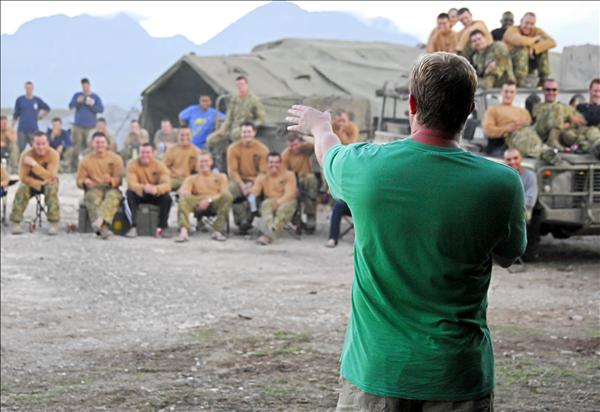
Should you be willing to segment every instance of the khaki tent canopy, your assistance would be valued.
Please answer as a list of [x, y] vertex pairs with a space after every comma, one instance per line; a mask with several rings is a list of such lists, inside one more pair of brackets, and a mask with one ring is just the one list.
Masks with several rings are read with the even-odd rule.
[[[371, 114], [379, 113], [379, 102], [374, 92], [390, 79], [406, 79], [409, 71], [421, 51], [411, 47], [396, 44], [306, 39], [286, 39], [256, 46], [251, 53], [243, 55], [213, 56], [206, 57], [189, 54], [184, 56], [147, 88], [142, 93], [143, 100], [142, 125], [152, 133], [159, 128], [161, 119], [166, 117], [176, 124], [178, 112], [189, 105], [197, 104], [199, 95], [206, 94], [211, 95], [222, 111], [226, 110], [229, 98], [236, 95], [235, 78], [240, 75], [248, 76], [251, 91], [262, 98], [267, 114], [267, 128], [276, 129], [284, 125], [287, 108], [292, 104], [299, 103], [310, 104], [322, 109], [346, 109], [354, 115], [354, 120], [361, 130], [370, 130], [372, 126]], [[272, 147], [278, 149], [279, 144]]]

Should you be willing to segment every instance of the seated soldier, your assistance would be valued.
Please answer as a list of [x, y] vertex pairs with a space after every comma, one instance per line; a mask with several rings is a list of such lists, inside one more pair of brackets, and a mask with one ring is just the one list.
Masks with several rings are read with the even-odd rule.
[[105, 136], [107, 140], [109, 150], [117, 152], [117, 147], [116, 140], [112, 132], [108, 129], [105, 117], [99, 117], [96, 123], [96, 127], [90, 131], [88, 138], [87, 145], [88, 148], [84, 154], [88, 154], [92, 149], [92, 136], [97, 132], [102, 132]]
[[336, 135], [340, 138], [342, 144], [345, 145], [358, 142], [359, 140], [359, 130], [357, 126], [352, 122], [350, 120], [348, 111], [343, 110], [339, 110], [335, 112], [333, 123], [333, 130]]
[[492, 44], [493, 39], [485, 23], [480, 20], [473, 20], [472, 14], [468, 8], [462, 8], [458, 10], [458, 18], [464, 28], [458, 33], [458, 41], [456, 47], [457, 52], [472, 62], [472, 57], [475, 52], [471, 46], [470, 37], [471, 33], [476, 30], [480, 30], [484, 35], [487, 44]]
[[337, 246], [340, 233], [340, 229], [341, 221], [343, 216], [351, 216], [351, 212], [348, 206], [345, 202], [340, 200], [336, 200], [331, 209], [330, 223], [329, 238], [325, 246], [329, 248], [333, 248]]
[[17, 133], [14, 129], [10, 127], [7, 116], [2, 115], [0, 118], [0, 138], [1, 158], [6, 158], [9, 166], [13, 170], [17, 170], [19, 162], [19, 148], [17, 142]]
[[238, 95], [231, 100], [228, 106], [225, 120], [221, 127], [209, 135], [206, 139], [207, 148], [212, 152], [220, 152], [220, 146], [229, 144], [238, 141], [241, 137], [241, 133], [240, 124], [247, 121], [251, 122], [257, 127], [263, 125], [265, 121], [266, 114], [260, 98], [249, 91], [248, 79], [244, 76], [238, 76], [235, 81], [236, 87], [238, 91]]
[[545, 101], [537, 106], [534, 113], [536, 118], [535, 128], [541, 140], [550, 146], [559, 148], [571, 146], [578, 143], [583, 143], [586, 139], [585, 132], [578, 126], [584, 126], [586, 122], [582, 115], [570, 106], [558, 101], [559, 87], [558, 82], [553, 79], [547, 79], [544, 83], [544, 97]]
[[506, 10], [502, 15], [500, 22], [502, 27], [492, 30], [491, 34], [494, 41], [503, 41], [504, 34], [509, 27], [513, 26], [514, 20], [514, 16], [512, 12]]
[[170, 173], [171, 181], [171, 189], [176, 192], [186, 178], [195, 172], [196, 162], [198, 155], [202, 153], [197, 147], [191, 144], [192, 136], [191, 129], [187, 127], [180, 127], [178, 137], [178, 143], [170, 147], [165, 154], [163, 161]]
[[256, 178], [260, 173], [267, 173], [267, 156], [269, 149], [255, 138], [256, 134], [256, 126], [251, 122], [242, 122], [241, 127], [241, 140], [230, 145], [227, 151], [228, 174], [230, 179], [230, 192], [234, 198], [233, 210], [234, 222], [238, 227], [238, 234], [247, 234], [252, 225], [254, 214], [258, 212], [256, 208], [256, 203], [253, 197], [247, 198], [250, 194]]
[[35, 132], [33, 136], [33, 147], [22, 153], [19, 166], [19, 176], [21, 183], [18, 188], [14, 199], [10, 219], [12, 223], [12, 234], [19, 234], [23, 233], [21, 225], [24, 213], [31, 197], [36, 194], [44, 194], [47, 207], [47, 217], [50, 224], [48, 235], [57, 235], [59, 230], [60, 210], [58, 195], [58, 172], [60, 160], [57, 152], [49, 146], [47, 135], [43, 132]]
[[443, 51], [446, 52], [453, 52], [455, 51], [458, 38], [458, 33], [452, 30], [449, 19], [449, 15], [446, 13], [440, 13], [437, 18], [437, 27], [430, 36], [426, 49], [428, 53]]
[[108, 149], [108, 142], [105, 135], [101, 132], [96, 132], [92, 137], [93, 152], [85, 156], [79, 164], [76, 181], [78, 187], [84, 190], [84, 202], [93, 228], [102, 239], [108, 239], [112, 234], [109, 228], [122, 200], [122, 195], [118, 188], [121, 183], [123, 165], [121, 157]]
[[303, 211], [306, 215], [306, 229], [310, 234], [316, 229], [316, 201], [318, 193], [318, 182], [312, 170], [311, 160], [314, 153], [314, 144], [311, 142], [305, 142], [300, 134], [289, 131], [288, 138], [288, 147], [282, 154], [283, 168], [290, 171], [294, 172], [298, 178], [300, 190], [301, 203], [303, 206]]
[[541, 29], [535, 26], [536, 21], [536, 17], [534, 13], [528, 12], [522, 18], [519, 26], [512, 26], [508, 27], [503, 37], [503, 41], [508, 47], [512, 61], [514, 72], [518, 87], [525, 87], [528, 75], [532, 72], [537, 69], [539, 80], [537, 85], [541, 87], [550, 74], [549, 50], [556, 46], [555, 40]]
[[471, 44], [475, 52], [472, 56], [472, 63], [478, 75], [478, 86], [484, 89], [498, 88], [508, 81], [514, 81], [514, 77], [511, 60], [505, 44], [501, 42], [494, 42], [488, 43], [482, 31], [478, 30], [474, 30], [471, 34]]
[[139, 155], [140, 148], [142, 144], [146, 143], [150, 143], [149, 135], [147, 131], [142, 128], [138, 120], [132, 119], [130, 126], [130, 130], [124, 142], [124, 146], [121, 152], [121, 154], [124, 163], [125, 163], [132, 159], [136, 159]]
[[179, 191], [181, 197], [179, 202], [178, 213], [178, 218], [180, 229], [180, 233], [177, 242], [184, 242], [188, 240], [190, 227], [189, 220], [189, 215], [195, 211], [206, 212], [216, 215], [216, 219], [211, 225], [213, 231], [211, 236], [213, 240], [224, 241], [227, 239], [224, 232], [229, 216], [229, 212], [232, 206], [233, 198], [228, 189], [229, 183], [226, 175], [222, 173], [212, 171], [213, 163], [212, 155], [206, 153], [198, 155], [197, 166], [198, 173], [187, 178], [183, 183]]
[[167, 118], [161, 119], [161, 128], [155, 132], [153, 143], [157, 150], [157, 158], [163, 158], [167, 150], [171, 147], [177, 144], [178, 129], [173, 127], [171, 121]]
[[[10, 180], [10, 177], [5, 167], [4, 168], [4, 164], [0, 164], [0, 197], [4, 197], [7, 193]], [[4, 216], [2, 216], [3, 218], [4, 220]]]
[[276, 152], [270, 152], [267, 157], [268, 169], [268, 173], [258, 176], [252, 189], [252, 195], [256, 197], [263, 195], [264, 199], [260, 207], [262, 226], [261, 230], [262, 234], [257, 240], [257, 244], [266, 245], [271, 244], [273, 240], [279, 237], [283, 231], [286, 224], [291, 222], [297, 207], [297, 190], [296, 177], [291, 171], [285, 170], [282, 166], [282, 162], [281, 155]]
[[502, 86], [501, 93], [501, 104], [490, 107], [485, 113], [483, 121], [483, 127], [484, 133], [488, 141], [484, 153], [496, 157], [501, 157], [504, 151], [507, 147], [507, 143], [516, 132], [531, 124], [532, 120], [528, 111], [522, 108], [512, 105], [516, 94], [516, 83], [513, 81], [509, 81]]
[[73, 153], [74, 153], [72, 140], [70, 135], [70, 131], [62, 129], [62, 120], [58, 117], [52, 118], [52, 127], [47, 130], [50, 146], [58, 152], [62, 161], [63, 161], [67, 164], [71, 164]]
[[127, 165], [127, 182], [126, 201], [131, 227], [125, 237], [133, 238], [137, 237], [136, 218], [138, 206], [141, 204], [152, 204], [159, 206], [159, 220], [155, 235], [157, 237], [162, 237], [168, 226], [168, 221], [172, 200], [170, 194], [171, 186], [169, 173], [165, 165], [154, 158], [154, 151], [150, 143], [143, 143], [140, 148], [140, 157], [129, 161]]
[[582, 114], [586, 122], [586, 126], [580, 126], [582, 135], [583, 133], [590, 146], [589, 151], [600, 158], [600, 78], [595, 78], [590, 82], [589, 89], [589, 93], [590, 103], [582, 103], [577, 106], [577, 111]]

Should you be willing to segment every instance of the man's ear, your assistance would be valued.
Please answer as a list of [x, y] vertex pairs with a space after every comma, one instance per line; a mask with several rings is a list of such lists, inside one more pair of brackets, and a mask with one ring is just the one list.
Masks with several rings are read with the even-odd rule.
[[413, 115], [415, 115], [417, 110], [417, 106], [415, 98], [411, 95], [409, 95], [409, 101], [408, 99], [409, 105], [409, 113]]

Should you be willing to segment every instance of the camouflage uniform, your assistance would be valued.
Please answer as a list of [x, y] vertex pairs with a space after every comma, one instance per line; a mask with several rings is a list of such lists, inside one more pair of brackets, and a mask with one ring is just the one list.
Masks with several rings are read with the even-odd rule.
[[114, 216], [117, 212], [123, 198], [122, 193], [118, 190], [106, 185], [99, 185], [87, 190], [84, 195], [84, 202], [91, 222], [96, 221], [100, 216], [107, 223], [110, 225], [112, 223]]
[[519, 150], [523, 156], [535, 158], [540, 158], [541, 154], [549, 148], [541, 139], [533, 126], [528, 126], [514, 132], [508, 137], [507, 142], [508, 146]]
[[266, 199], [261, 205], [261, 215], [264, 220], [266, 225], [273, 228], [273, 234], [275, 237], [279, 237], [283, 231], [287, 223], [291, 222], [297, 207], [297, 203], [295, 200], [281, 204], [274, 213], [273, 211], [271, 199]]
[[236, 182], [231, 181], [229, 186], [229, 190], [232, 196], [233, 202], [234, 202], [232, 206], [234, 221], [235, 225], [239, 227], [240, 225], [245, 224], [252, 224], [253, 216], [248, 205], [248, 203], [239, 186]]
[[88, 135], [90, 134], [91, 128], [85, 128], [78, 126], [73, 125], [72, 130], [72, 137], [73, 145], [69, 149], [68, 157], [66, 152], [65, 156], [70, 165], [72, 171], [76, 171], [78, 167], [79, 159], [80, 154], [85, 154], [88, 147]]
[[259, 97], [251, 93], [244, 98], [237, 96], [233, 98], [228, 108], [227, 115], [224, 125], [226, 132], [221, 135], [216, 132], [211, 133], [207, 139], [207, 147], [211, 152], [219, 147], [236, 141], [240, 139], [240, 124], [245, 121], [252, 121], [257, 127], [264, 123], [266, 115], [263, 106]]
[[539, 85], [543, 84], [544, 80], [550, 77], [550, 70], [549, 53], [545, 52], [535, 56], [532, 60], [530, 57], [528, 47], [515, 47], [510, 52], [514, 74], [518, 87], [527, 87], [527, 76], [537, 68], [539, 79]]
[[572, 118], [580, 115], [573, 107], [559, 102], [553, 103], [543, 103], [537, 106], [534, 112], [536, 119], [536, 130], [541, 139], [551, 146], [556, 146], [560, 145], [567, 146], [571, 146], [577, 144], [588, 147], [600, 141], [600, 136], [596, 127], [577, 126], [573, 124]]
[[307, 175], [299, 178], [300, 198], [304, 210], [303, 211], [306, 215], [314, 217], [316, 214], [316, 201], [318, 193], [318, 183], [316, 178], [314, 174], [311, 173]]
[[[472, 61], [475, 68], [480, 79], [479, 86], [485, 89], [494, 88], [498, 88], [510, 80], [515, 80], [512, 64], [506, 45], [501, 42], [494, 42], [487, 47], [482, 53], [477, 52], [473, 54]], [[486, 75], [485, 70], [491, 62], [495, 62], [496, 68]]]
[[48, 184], [42, 186], [42, 190], [38, 191], [25, 184], [22, 183], [17, 190], [14, 200], [10, 216], [10, 221], [16, 224], [20, 224], [22, 222], [24, 213], [31, 197], [36, 194], [42, 193], [45, 198], [45, 202], [47, 209], [47, 218], [49, 222], [54, 223], [58, 222], [60, 219], [60, 209], [58, 195], [58, 183]]
[[[223, 232], [228, 220], [229, 214], [233, 201], [232, 195], [228, 193], [223, 193], [216, 199], [211, 202], [207, 210], [210, 214], [216, 214], [216, 218], [212, 226], [213, 229], [220, 232]], [[200, 201], [199, 197], [191, 195], [183, 195], [180, 199], [178, 209], [178, 220], [180, 228], [185, 228], [189, 231], [190, 227], [189, 218], [190, 213], [195, 212]]]

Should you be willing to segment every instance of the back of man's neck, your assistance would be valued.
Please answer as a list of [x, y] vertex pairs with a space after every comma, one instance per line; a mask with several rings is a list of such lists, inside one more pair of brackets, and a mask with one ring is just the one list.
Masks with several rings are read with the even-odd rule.
[[459, 148], [458, 139], [458, 135], [450, 133], [449, 132], [437, 129], [432, 129], [421, 127], [412, 134], [410, 138], [414, 141], [428, 145], [439, 147], [452, 147]]

